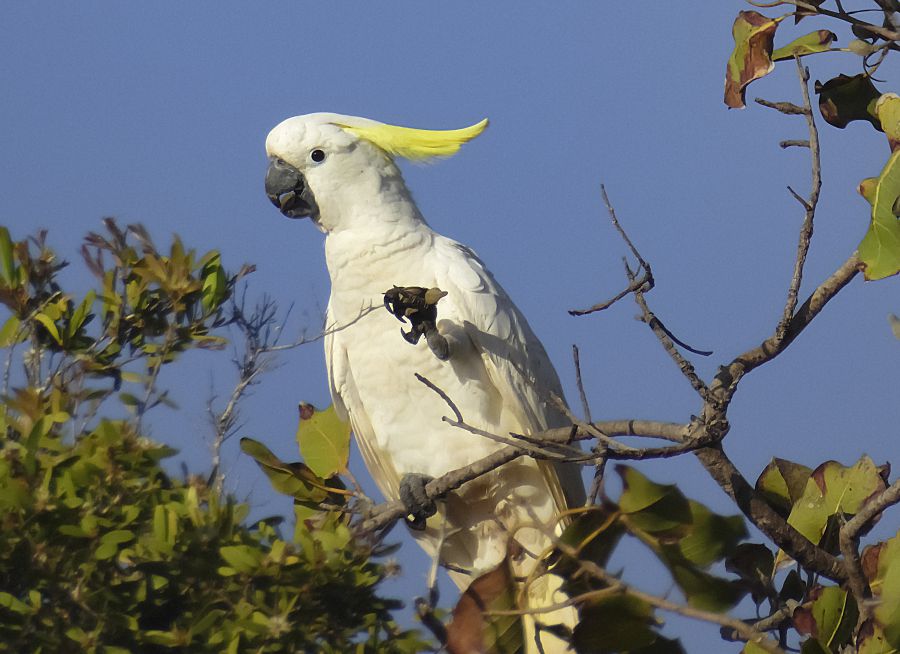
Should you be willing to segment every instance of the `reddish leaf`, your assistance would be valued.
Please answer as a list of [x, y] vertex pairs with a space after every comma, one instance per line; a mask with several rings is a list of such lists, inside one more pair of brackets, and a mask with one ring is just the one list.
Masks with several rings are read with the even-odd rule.
[[447, 651], [451, 654], [495, 653], [500, 654], [509, 654], [522, 651], [524, 642], [522, 619], [517, 616], [506, 616], [486, 615], [487, 611], [515, 609], [515, 584], [506, 558], [498, 567], [474, 580], [462, 595], [453, 611], [451, 623], [447, 627]]

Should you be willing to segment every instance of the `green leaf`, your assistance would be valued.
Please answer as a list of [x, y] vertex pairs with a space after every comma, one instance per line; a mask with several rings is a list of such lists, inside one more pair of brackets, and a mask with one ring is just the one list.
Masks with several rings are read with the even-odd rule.
[[678, 586], [684, 594], [688, 604], [693, 607], [709, 611], [722, 612], [736, 605], [746, 593], [746, 589], [738, 582], [713, 575], [698, 568], [682, 557], [680, 552], [675, 545], [662, 545], [657, 553], [668, 568]]
[[732, 30], [735, 46], [727, 63], [725, 87], [725, 104], [731, 108], [743, 108], [745, 104], [745, 89], [751, 82], [764, 76], [773, 70], [774, 64], [771, 58], [774, 35], [779, 22], [786, 16], [770, 19], [754, 11], [741, 11], [735, 21]]
[[50, 317], [44, 313], [35, 313], [34, 318], [43, 325], [51, 337], [60, 345], [62, 345], [62, 340], [60, 334], [56, 325]]
[[669, 536], [673, 537], [686, 534], [690, 528], [693, 519], [689, 502], [675, 485], [664, 485], [653, 482], [633, 468], [618, 464], [616, 471], [622, 479], [623, 489], [619, 502], [619, 506], [629, 525], [654, 536]]
[[[560, 537], [560, 542], [575, 549], [579, 559], [591, 561], [602, 567], [606, 565], [608, 559], [624, 532], [624, 528], [619, 520], [619, 513], [607, 507], [598, 506], [577, 515], [565, 529]], [[558, 572], [554, 567], [554, 572]]]
[[256, 571], [263, 561], [264, 555], [260, 550], [246, 545], [240, 545], [238, 546], [224, 546], [219, 549], [220, 554], [229, 566], [235, 570], [242, 573], [252, 573]]
[[325, 480], [315, 475], [309, 467], [300, 462], [284, 463], [263, 444], [250, 438], [241, 438], [240, 443], [241, 450], [253, 458], [268, 477], [273, 487], [279, 492], [292, 496], [298, 501], [306, 503], [312, 508], [328, 499], [335, 503], [342, 503], [341, 496], [334, 493], [335, 489], [344, 490], [343, 484], [336, 478]]
[[894, 93], [885, 93], [879, 97], [875, 105], [875, 114], [879, 121], [882, 129], [887, 137], [892, 151], [896, 151], [900, 145], [900, 96]]
[[897, 274], [900, 270], [900, 222], [894, 212], [894, 206], [900, 196], [900, 150], [895, 150], [874, 184], [874, 188], [864, 180], [860, 185], [859, 190], [872, 204], [870, 227], [858, 247], [858, 254], [864, 266], [864, 273], [867, 280], [877, 280]]
[[573, 642], [577, 653], [611, 654], [649, 646], [656, 641], [658, 635], [654, 629], [655, 621], [652, 608], [646, 602], [629, 595], [612, 595], [588, 603], [581, 609], [579, 621], [573, 632]]
[[339, 418], [333, 405], [321, 412], [310, 404], [300, 403], [300, 419], [297, 432], [297, 438], [304, 461], [315, 474], [322, 478], [329, 478], [343, 471], [346, 467], [349, 457], [350, 425]]
[[772, 587], [772, 577], [774, 573], [774, 555], [768, 547], [759, 543], [743, 543], [738, 545], [728, 557], [725, 566], [726, 570], [736, 574], [745, 582], [753, 596], [753, 600], [758, 604], [768, 595]]
[[816, 638], [810, 638], [802, 643], [800, 650], [801, 654], [832, 654], [832, 652]]
[[224, 270], [221, 265], [221, 258], [218, 252], [213, 251], [207, 254], [204, 259], [205, 261], [201, 274], [203, 282], [202, 287], [202, 306], [208, 312], [213, 310], [219, 307], [226, 295], [227, 287], [227, 282]]
[[781, 458], [773, 458], [760, 475], [756, 483], [756, 489], [767, 501], [774, 508], [784, 517], [788, 516], [794, 504], [802, 495], [813, 470], [807, 467]]
[[858, 610], [855, 602], [848, 592], [838, 587], [825, 587], [812, 605], [812, 616], [817, 626], [816, 637], [829, 651], [840, 651], [849, 641], [855, 628], [858, 615]]
[[0, 348], [4, 348], [9, 347], [25, 340], [27, 334], [24, 330], [20, 331], [21, 322], [17, 316], [11, 315], [0, 330]]
[[686, 559], [699, 566], [706, 567], [730, 554], [741, 540], [747, 537], [747, 532], [743, 517], [739, 515], [723, 516], [714, 513], [698, 502], [689, 500], [692, 517], [692, 526], [690, 532], [679, 541], [679, 548]]
[[888, 643], [893, 647], [900, 649], [900, 532], [898, 535], [888, 541], [882, 550], [878, 566], [879, 574], [878, 583], [873, 585], [873, 591], [878, 589], [880, 597], [880, 602], [875, 610], [875, 617], [881, 628]]
[[10, 287], [14, 286], [17, 278], [15, 267], [14, 254], [14, 247], [8, 229], [0, 225], [0, 273], [5, 286]]
[[69, 340], [76, 335], [79, 329], [84, 325], [96, 298], [96, 294], [93, 290], [89, 290], [84, 299], [73, 313], [70, 319], [66, 330], [67, 340]]
[[875, 87], [869, 77], [863, 74], [852, 76], [841, 74], [836, 77], [823, 83], [815, 82], [815, 92], [819, 97], [819, 109], [824, 120], [833, 126], [843, 129], [852, 121], [861, 120], [868, 121], [876, 130], [882, 131], [880, 122], [876, 116], [875, 109], [876, 103], [881, 94]]
[[829, 518], [833, 516], [849, 516], [857, 513], [865, 501], [876, 492], [885, 488], [885, 483], [879, 471], [870, 458], [864, 456], [857, 463], [850, 467], [845, 467], [834, 461], [829, 461], [822, 464], [814, 471], [807, 483], [803, 494], [796, 502], [788, 518], [788, 523], [794, 527], [812, 543], [819, 544], [825, 531]]
[[833, 33], [827, 30], [821, 29], [798, 38], [786, 45], [775, 50], [772, 54], [773, 61], [778, 61], [792, 59], [795, 54], [802, 56], [829, 51], [832, 42], [836, 40], [837, 36]]
[[16, 613], [25, 614], [32, 612], [32, 608], [9, 593], [0, 591], [0, 608], [5, 608]]

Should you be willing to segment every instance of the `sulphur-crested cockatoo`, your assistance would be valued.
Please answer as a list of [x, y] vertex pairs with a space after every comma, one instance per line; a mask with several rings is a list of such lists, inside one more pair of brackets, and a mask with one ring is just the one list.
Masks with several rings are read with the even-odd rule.
[[[486, 128], [487, 120], [461, 130], [435, 131], [398, 127], [362, 118], [328, 113], [315, 113], [286, 119], [272, 130], [265, 141], [269, 162], [265, 188], [270, 199], [289, 218], [309, 217], [325, 235], [325, 252], [332, 285], [326, 320], [325, 353], [333, 401], [339, 413], [349, 417], [364, 463], [387, 499], [397, 499], [406, 478], [437, 477], [485, 457], [504, 445], [441, 421], [449, 409], [444, 400], [415, 377], [416, 372], [447, 393], [469, 425], [495, 435], [528, 434], [571, 423], [556, 409], [551, 396], [563, 397], [559, 379], [543, 347], [518, 309], [473, 250], [432, 230], [418, 209], [395, 163], [395, 157], [418, 160], [451, 155]], [[526, 577], [560, 531], [559, 512], [583, 502], [584, 490], [577, 468], [523, 457], [465, 485], [445, 499], [424, 530], [412, 533], [423, 547], [445, 565], [461, 588], [505, 559], [510, 535], [522, 546], [512, 566], [516, 575]], [[428, 338], [413, 344], [402, 336], [396, 317], [381, 309], [385, 292], [395, 287], [439, 288], [447, 294], [438, 302], [436, 327], [450, 353], [436, 351]], [[546, 574], [521, 594], [530, 609], [563, 601], [558, 578]], [[575, 623], [572, 608], [536, 616], [544, 624]], [[545, 652], [566, 650], [545, 633], [541, 637]]]

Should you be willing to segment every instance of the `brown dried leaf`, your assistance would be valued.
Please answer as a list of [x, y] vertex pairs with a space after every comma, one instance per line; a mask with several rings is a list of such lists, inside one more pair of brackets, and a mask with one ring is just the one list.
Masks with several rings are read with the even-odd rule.
[[474, 580], [462, 595], [452, 614], [452, 620], [447, 628], [447, 651], [451, 654], [489, 653], [494, 654], [516, 654], [524, 651], [524, 638], [522, 620], [520, 616], [490, 615], [485, 612], [518, 608], [515, 601], [516, 589], [507, 557], [499, 566]]
[[775, 67], [771, 57], [774, 35], [778, 24], [785, 16], [772, 19], [753, 11], [741, 11], [735, 21], [732, 29], [735, 45], [727, 64], [726, 73], [724, 102], [730, 108], [743, 108], [745, 104], [745, 88], [749, 83], [766, 75]]

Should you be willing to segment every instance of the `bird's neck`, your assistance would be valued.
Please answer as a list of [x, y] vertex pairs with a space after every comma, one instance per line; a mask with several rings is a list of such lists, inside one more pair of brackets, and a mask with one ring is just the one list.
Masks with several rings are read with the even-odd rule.
[[334, 290], [346, 287], [360, 290], [368, 285], [367, 281], [376, 269], [384, 272], [397, 268], [396, 275], [409, 268], [411, 263], [421, 260], [420, 249], [431, 244], [434, 233], [425, 221], [401, 179], [397, 183], [382, 184], [379, 192], [370, 194], [359, 192], [338, 208], [341, 214], [331, 229], [326, 228], [325, 247], [326, 259]]

